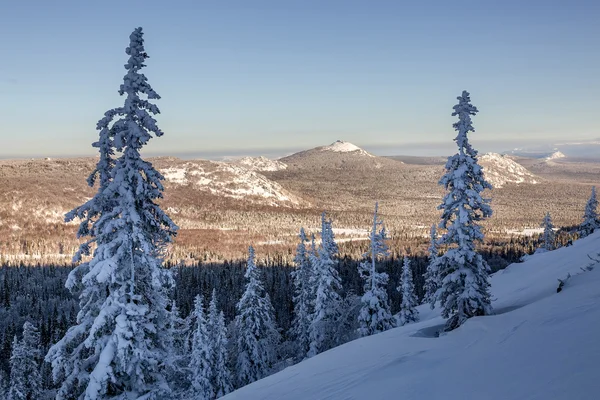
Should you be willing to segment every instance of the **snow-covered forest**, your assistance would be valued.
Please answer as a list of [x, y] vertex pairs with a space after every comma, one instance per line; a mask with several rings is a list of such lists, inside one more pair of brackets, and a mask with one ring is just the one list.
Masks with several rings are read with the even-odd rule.
[[[79, 223], [77, 235], [82, 242], [71, 267], [41, 266], [3, 266], [0, 270], [0, 399], [215, 399], [351, 341], [420, 322], [424, 311], [436, 309], [444, 323], [435, 327], [435, 336], [447, 335], [473, 318], [494, 314], [492, 273], [508, 264], [527, 259], [526, 251], [506, 251], [500, 255], [482, 248], [484, 234], [480, 224], [494, 215], [489, 195], [493, 188], [484, 176], [477, 151], [468, 140], [475, 131], [472, 119], [479, 112], [466, 90], [459, 94], [453, 110], [456, 153], [449, 157], [438, 183], [446, 193], [439, 201], [440, 218], [431, 228], [428, 254], [415, 254], [410, 248], [390, 249], [388, 232], [375, 197], [372, 225], [363, 227], [369, 232], [367, 249], [360, 259], [341, 254], [334, 231], [335, 222], [324, 210], [317, 235], [309, 235], [298, 225], [298, 242], [292, 263], [258, 254], [249, 242], [247, 259], [183, 266], [165, 262], [165, 253], [177, 238], [178, 227], [160, 205], [165, 191], [163, 175], [141, 155], [149, 141], [168, 141], [168, 134], [159, 128], [158, 95], [142, 71], [147, 60], [142, 28], [136, 28], [130, 36], [125, 75], [119, 89], [124, 104], [105, 112], [97, 124], [98, 140], [92, 144], [100, 157], [87, 182], [96, 194], [65, 216], [65, 221]], [[581, 223], [566, 242], [559, 240], [549, 211], [541, 221], [542, 235], [528, 239], [529, 252], [545, 253], [593, 234], [600, 227], [595, 187], [582, 213]]]

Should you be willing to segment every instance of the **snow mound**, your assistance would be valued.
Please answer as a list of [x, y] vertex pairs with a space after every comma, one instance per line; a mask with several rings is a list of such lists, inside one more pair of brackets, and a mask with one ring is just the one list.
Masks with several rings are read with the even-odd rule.
[[524, 167], [513, 160], [510, 157], [496, 153], [486, 153], [479, 158], [480, 163], [483, 168], [485, 177], [494, 188], [500, 188], [509, 183], [520, 184], [525, 183], [532, 184], [536, 184], [540, 182], [540, 178], [539, 178], [530, 172]]
[[291, 207], [300, 205], [301, 199], [285, 189], [279, 184], [270, 180], [263, 175], [241, 165], [223, 162], [203, 161], [188, 162], [159, 170], [164, 176], [166, 181], [176, 185], [192, 186], [194, 189], [210, 193], [214, 195], [243, 200], [265, 205]]
[[556, 151], [554, 152], [545, 158], [546, 161], [549, 161], [566, 157], [566, 155], [559, 151]]
[[236, 161], [236, 163], [245, 167], [250, 170], [259, 172], [266, 171], [270, 172], [275, 171], [279, 171], [287, 169], [287, 164], [277, 160], [272, 160], [267, 158], [263, 156], [257, 157], [244, 157]]
[[357, 152], [357, 154], [372, 157], [374, 156], [372, 155], [361, 148], [351, 143], [338, 140], [337, 141], [328, 146], [321, 147], [320, 150], [323, 151], [329, 151], [341, 153], [346, 153]]
[[[508, 399], [543, 399], [547, 400], [596, 398], [600, 390], [597, 362], [600, 358], [600, 345], [597, 337], [600, 330], [600, 264], [596, 263], [595, 269], [585, 273], [580, 269], [593, 263], [587, 255], [596, 256], [600, 250], [600, 232], [575, 242], [572, 246], [529, 257], [525, 262], [512, 265], [491, 277], [493, 305], [497, 315], [473, 318], [454, 331], [435, 338], [435, 334], [444, 323], [437, 310], [431, 311], [427, 305], [418, 307], [422, 321], [354, 341], [311, 358], [225, 396], [224, 400], [242, 399], [246, 400], [375, 399], [396, 399], [400, 393], [403, 400], [442, 399], [450, 400], [469, 399], [503, 400]], [[561, 293], [557, 293], [558, 278], [563, 278], [570, 272], [571, 276]]]

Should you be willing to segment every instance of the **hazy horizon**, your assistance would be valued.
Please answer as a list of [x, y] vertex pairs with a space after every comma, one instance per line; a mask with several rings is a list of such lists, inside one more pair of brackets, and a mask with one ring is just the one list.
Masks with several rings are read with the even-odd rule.
[[[264, 156], [271, 159], [278, 159], [299, 152], [322, 146], [327, 146], [336, 140], [320, 143], [308, 147], [292, 146], [280, 148], [239, 148], [208, 150], [170, 151], [142, 151], [146, 157], [175, 157], [183, 159], [197, 159], [220, 160], [236, 159], [247, 156], [253, 157]], [[456, 144], [450, 139], [446, 142], [399, 143], [383, 145], [363, 145], [359, 142], [350, 142], [352, 143], [377, 156], [405, 156], [428, 157], [446, 157], [456, 152]], [[563, 147], [571, 147], [578, 142], [577, 146], [589, 148], [588, 144], [593, 144], [594, 150], [599, 144], [600, 139], [576, 139], [557, 141], [486, 141], [471, 139], [471, 142], [480, 153], [505, 153], [517, 149], [536, 151], [548, 151], [558, 146]], [[6, 154], [0, 153], [0, 159], [5, 160], [9, 159], [78, 158], [95, 157], [98, 151], [90, 146], [87, 151], [77, 154], [43, 153], [15, 154]], [[349, 142], [343, 138], [335, 139]]]

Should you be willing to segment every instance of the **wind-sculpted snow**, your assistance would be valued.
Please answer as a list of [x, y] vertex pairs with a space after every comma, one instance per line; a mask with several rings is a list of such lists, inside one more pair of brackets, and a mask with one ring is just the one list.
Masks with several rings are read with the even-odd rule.
[[[598, 258], [600, 250], [600, 231], [567, 247], [530, 257], [525, 262], [512, 265], [490, 277], [495, 315], [471, 318], [461, 327], [440, 337], [434, 336], [443, 326], [438, 309], [431, 311], [428, 304], [419, 307], [422, 322], [411, 324], [351, 342], [323, 353], [225, 396], [224, 400], [242, 399], [247, 400], [378, 399], [440, 399], [451, 400], [474, 399], [498, 400], [515, 399], [537, 399], [552, 400], [597, 398], [600, 391], [600, 382], [597, 378], [597, 363], [600, 358], [598, 335], [600, 326], [600, 265], [590, 272], [583, 272], [581, 268], [593, 264], [588, 255]], [[572, 276], [560, 294], [556, 292], [557, 278], [564, 278], [569, 272]]]
[[494, 188], [500, 188], [509, 183], [519, 184], [523, 183], [534, 184], [540, 183], [541, 179], [530, 172], [524, 167], [507, 156], [496, 153], [486, 153], [480, 157], [479, 161], [483, 168], [486, 179], [491, 183]]
[[167, 182], [178, 185], [190, 185], [195, 189], [208, 192], [214, 195], [247, 200], [251, 202], [272, 206], [294, 207], [301, 205], [301, 199], [283, 188], [280, 184], [270, 180], [260, 173], [237, 164], [207, 161], [193, 161], [170, 166], [161, 170]]

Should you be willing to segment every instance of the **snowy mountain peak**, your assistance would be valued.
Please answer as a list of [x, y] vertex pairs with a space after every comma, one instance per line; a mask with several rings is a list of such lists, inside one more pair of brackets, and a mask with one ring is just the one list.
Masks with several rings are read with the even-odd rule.
[[563, 158], [567, 157], [561, 152], [557, 150], [545, 158], [546, 162], [547, 161], [553, 160]]
[[539, 183], [540, 179], [525, 168], [506, 155], [502, 155], [497, 153], [486, 153], [480, 157], [480, 163], [483, 167], [485, 176], [489, 183], [495, 188], [499, 188], [508, 183], [512, 183], [516, 184], [525, 183], [534, 184]]
[[259, 172], [266, 171], [279, 171], [287, 169], [287, 165], [281, 161], [269, 159], [263, 156], [257, 157], [244, 157], [238, 160], [237, 159], [237, 164], [241, 165], [245, 167], [250, 170]]
[[357, 152], [357, 154], [373, 157], [372, 155], [361, 148], [351, 143], [342, 141], [338, 139], [337, 141], [328, 146], [325, 146], [320, 149], [323, 151], [329, 151], [343, 153]]

